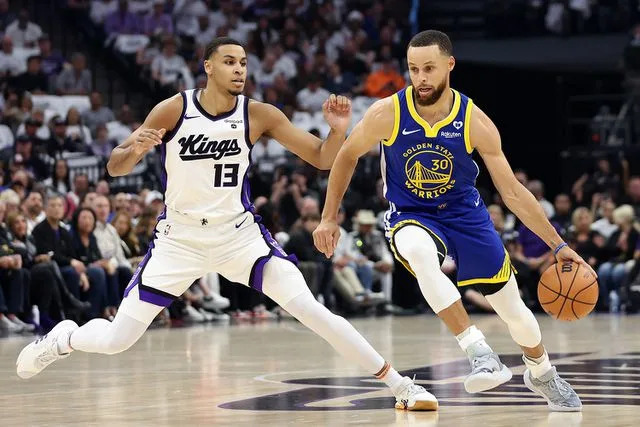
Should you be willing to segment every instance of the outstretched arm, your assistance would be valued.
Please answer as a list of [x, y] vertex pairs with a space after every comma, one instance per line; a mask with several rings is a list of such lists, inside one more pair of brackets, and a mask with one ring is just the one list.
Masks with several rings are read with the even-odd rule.
[[[494, 184], [508, 208], [522, 221], [524, 225], [535, 233], [554, 251], [560, 247], [564, 242], [547, 218], [541, 206], [534, 196], [517, 180], [502, 150], [500, 135], [495, 125], [485, 113], [476, 106], [472, 113], [470, 136], [472, 145], [480, 154], [490, 174]], [[570, 248], [566, 245], [557, 251], [556, 256], [560, 261], [574, 261], [582, 264], [596, 276], [596, 274], [588, 264]]]
[[178, 121], [182, 112], [182, 96], [178, 94], [161, 102], [155, 106], [147, 116], [143, 124], [137, 129], [120, 145], [114, 148], [107, 164], [107, 171], [112, 176], [121, 176], [126, 175], [132, 171], [135, 166], [147, 153], [157, 145], [162, 144], [162, 139], [166, 132], [174, 128]]
[[331, 128], [330, 133], [324, 141], [305, 131], [294, 126], [281, 110], [269, 104], [256, 102], [249, 103], [250, 117], [256, 117], [260, 130], [260, 135], [265, 134], [280, 142], [284, 147], [318, 169], [325, 170], [330, 169], [338, 151], [344, 141], [347, 130], [351, 122], [351, 103], [345, 96], [336, 96], [332, 94], [323, 105], [323, 112], [325, 119]]
[[359, 158], [368, 152], [374, 146], [382, 140], [387, 139], [391, 136], [394, 124], [393, 104], [391, 98], [385, 98], [373, 104], [362, 119], [355, 127], [345, 143], [341, 148], [331, 169], [321, 223], [313, 233], [315, 246], [328, 258], [332, 256], [340, 236], [340, 232], [336, 220], [340, 204], [351, 179]]

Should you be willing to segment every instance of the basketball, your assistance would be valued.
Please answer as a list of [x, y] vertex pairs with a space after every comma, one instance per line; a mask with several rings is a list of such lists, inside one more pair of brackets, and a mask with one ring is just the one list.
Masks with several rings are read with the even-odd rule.
[[538, 298], [544, 310], [550, 315], [559, 320], [572, 321], [580, 319], [588, 315], [594, 308], [598, 299], [599, 290], [597, 279], [583, 266], [574, 262], [565, 262], [552, 265], [543, 273], [538, 284]]

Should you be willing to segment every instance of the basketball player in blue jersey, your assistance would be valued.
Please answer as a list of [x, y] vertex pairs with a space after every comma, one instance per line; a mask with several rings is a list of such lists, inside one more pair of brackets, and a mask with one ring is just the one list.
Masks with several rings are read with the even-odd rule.
[[247, 173], [252, 145], [263, 135], [271, 136], [306, 161], [322, 170], [330, 167], [344, 139], [351, 117], [350, 102], [344, 97], [332, 95], [324, 104], [324, 116], [332, 130], [324, 142], [309, 133], [295, 128], [281, 111], [269, 104], [252, 101], [241, 95], [247, 74], [247, 56], [241, 44], [231, 38], [217, 38], [206, 47], [204, 66], [208, 77], [206, 89], [185, 91], [156, 105], [141, 126], [121, 145], [114, 150], [107, 166], [109, 173], [114, 176], [126, 175], [155, 146], [161, 147], [166, 210], [160, 215], [149, 251], [131, 281], [114, 320], [94, 319], [80, 327], [70, 320], [62, 321], [48, 334], [25, 347], [17, 359], [17, 373], [21, 378], [31, 378], [53, 362], [69, 356], [73, 350], [111, 355], [126, 350], [138, 340], [158, 313], [186, 290], [194, 280], [211, 272], [220, 273], [231, 281], [245, 284], [266, 294], [297, 319], [331, 344], [341, 355], [359, 364], [389, 386], [396, 398], [396, 408], [414, 410], [436, 410], [438, 405], [434, 396], [409, 378], [400, 376], [344, 318], [335, 315], [315, 300], [299, 271], [261, 223], [250, 201]]
[[463, 383], [470, 394], [488, 390], [510, 380], [512, 373], [486, 343], [482, 332], [473, 325], [463, 307], [457, 288], [439, 268], [447, 253], [457, 262], [457, 286], [475, 285], [505, 322], [514, 341], [522, 347], [525, 366], [524, 381], [528, 388], [546, 399], [552, 411], [581, 411], [581, 401], [569, 384], [558, 376], [542, 343], [540, 329], [534, 316], [521, 299], [509, 259], [474, 183], [480, 170], [472, 158], [473, 151], [477, 150], [488, 169], [495, 185], [509, 209], [554, 250], [558, 261], [574, 261], [582, 264], [595, 275], [590, 267], [564, 243], [549, 222], [538, 202], [516, 179], [502, 151], [499, 133], [492, 121], [466, 96], [450, 88], [450, 72], [455, 68], [451, 42], [445, 33], [424, 30], [410, 41], [407, 52], [408, 66], [412, 85], [387, 98], [375, 102], [355, 127], [338, 154], [331, 171], [321, 223], [314, 232], [314, 244], [328, 257], [332, 256], [340, 234], [336, 219], [338, 209], [359, 158], [377, 144], [381, 144], [381, 165], [385, 194], [390, 206], [386, 216], [386, 233], [396, 258], [416, 276], [425, 299], [454, 335], [470, 360], [472, 370]]

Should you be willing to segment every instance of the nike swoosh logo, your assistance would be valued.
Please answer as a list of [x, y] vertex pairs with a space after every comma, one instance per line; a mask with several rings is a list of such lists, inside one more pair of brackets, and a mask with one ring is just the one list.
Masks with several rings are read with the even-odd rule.
[[187, 116], [185, 113], [184, 118], [186, 120], [195, 118], [200, 117], [199, 115], [191, 116]]
[[420, 131], [420, 129], [413, 130], [411, 131], [407, 131], [405, 127], [402, 131], [402, 135], [407, 135], [415, 133]]
[[238, 228], [246, 221], [247, 217], [245, 217], [240, 223], [235, 225], [236, 230]]

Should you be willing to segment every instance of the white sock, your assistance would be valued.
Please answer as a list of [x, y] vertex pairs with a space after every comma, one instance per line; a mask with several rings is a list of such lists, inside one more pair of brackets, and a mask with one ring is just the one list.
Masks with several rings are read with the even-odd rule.
[[472, 357], [491, 353], [493, 351], [490, 346], [486, 343], [485, 338], [481, 331], [474, 325], [472, 325], [456, 337], [458, 343], [462, 350], [466, 352], [468, 356]]
[[530, 371], [533, 377], [538, 379], [543, 376], [551, 370], [552, 366], [549, 359], [548, 354], [545, 349], [543, 356], [536, 358], [531, 358], [525, 355], [523, 359], [527, 367]]
[[381, 380], [395, 393], [397, 388], [401, 383], [403, 378], [389, 363], [385, 361], [382, 369], [373, 375], [377, 378]]

